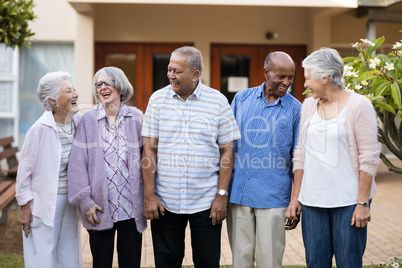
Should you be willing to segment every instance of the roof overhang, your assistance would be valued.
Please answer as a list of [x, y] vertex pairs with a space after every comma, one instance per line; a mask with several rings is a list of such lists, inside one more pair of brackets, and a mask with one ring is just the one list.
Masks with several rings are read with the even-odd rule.
[[358, 2], [359, 6], [363, 7], [387, 7], [396, 3], [401, 2], [401, 0], [359, 0]]
[[353, 8], [358, 8], [358, 0], [118, 0], [114, 1], [108, 0], [69, 0], [68, 2], [79, 12], [86, 12], [90, 11], [91, 4], [161, 4], [174, 5], [178, 4], [187, 5], [216, 5], [239, 6], [271, 6], [294, 7], [322, 7]]

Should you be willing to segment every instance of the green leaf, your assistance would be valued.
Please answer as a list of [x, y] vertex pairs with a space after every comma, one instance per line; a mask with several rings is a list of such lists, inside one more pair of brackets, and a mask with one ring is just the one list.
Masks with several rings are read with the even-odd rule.
[[402, 104], [401, 103], [401, 91], [397, 82], [396, 81], [392, 84], [391, 89], [391, 93], [392, 97], [396, 104], [399, 110]]
[[376, 101], [375, 104], [375, 106], [386, 110], [394, 114], [396, 114], [396, 113], [393, 107], [390, 105], [382, 101]]
[[371, 56], [373, 52], [377, 50], [383, 43], [385, 41], [385, 37], [383, 36], [377, 39], [374, 39], [372, 42], [376, 45], [372, 46], [369, 46], [368, 51], [367, 49], [367, 54]]
[[368, 71], [370, 72], [367, 72], [361, 75], [360, 76], [357, 81], [358, 85], [359, 84], [363, 81], [368, 81], [373, 79], [377, 77], [376, 72], [372, 71]]
[[387, 82], [382, 83], [376, 88], [375, 92], [375, 96], [381, 96], [385, 95], [385, 93], [389, 88], [391, 83], [389, 81], [385, 81]]

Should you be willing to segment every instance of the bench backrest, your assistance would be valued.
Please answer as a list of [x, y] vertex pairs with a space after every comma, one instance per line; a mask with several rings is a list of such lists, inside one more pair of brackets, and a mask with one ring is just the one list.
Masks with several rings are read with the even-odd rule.
[[[12, 144], [14, 141], [14, 139], [11, 135], [10, 137], [2, 138], [0, 140], [0, 146], [3, 147], [3, 151], [0, 152], [0, 160], [6, 159], [8, 166], [8, 170], [5, 171], [7, 175], [11, 177], [15, 177], [17, 173], [18, 165], [18, 160], [16, 156], [16, 154], [18, 151], [18, 147], [13, 147]], [[0, 172], [1, 170], [1, 164], [0, 166]]]

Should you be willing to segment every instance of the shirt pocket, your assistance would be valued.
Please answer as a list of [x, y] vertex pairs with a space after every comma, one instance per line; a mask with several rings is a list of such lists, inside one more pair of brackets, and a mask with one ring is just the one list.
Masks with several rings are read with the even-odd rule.
[[280, 122], [275, 128], [273, 137], [272, 138], [272, 146], [275, 147], [280, 148], [284, 148], [291, 147], [291, 146], [293, 142], [293, 128], [291, 123], [290, 121], [287, 125], [285, 122]]

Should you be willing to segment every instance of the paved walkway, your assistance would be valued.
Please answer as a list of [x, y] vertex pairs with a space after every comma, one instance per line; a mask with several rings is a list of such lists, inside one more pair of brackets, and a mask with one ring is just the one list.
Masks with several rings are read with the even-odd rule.
[[[378, 192], [373, 199], [371, 211], [372, 215], [372, 219], [368, 229], [368, 241], [364, 258], [364, 265], [378, 264], [381, 262], [387, 262], [391, 256], [402, 256], [402, 175], [390, 174], [377, 176], [376, 180], [378, 188]], [[284, 258], [283, 265], [305, 265], [304, 250], [301, 234], [301, 230], [300, 225], [294, 230], [287, 232], [287, 240]], [[142, 261], [141, 267], [154, 267], [153, 251], [150, 228], [147, 228], [143, 235]], [[221, 265], [231, 265], [231, 253], [226, 230], [225, 221], [222, 230], [222, 238]], [[83, 255], [84, 267], [91, 267], [91, 255], [88, 240], [88, 234], [86, 230], [82, 228]], [[186, 244], [185, 257], [182, 265], [192, 265], [191, 248], [190, 240], [186, 239]], [[114, 262], [114, 266], [118, 268], [117, 261], [117, 257], [115, 252]], [[186, 238], [190, 237], [188, 228]]]

